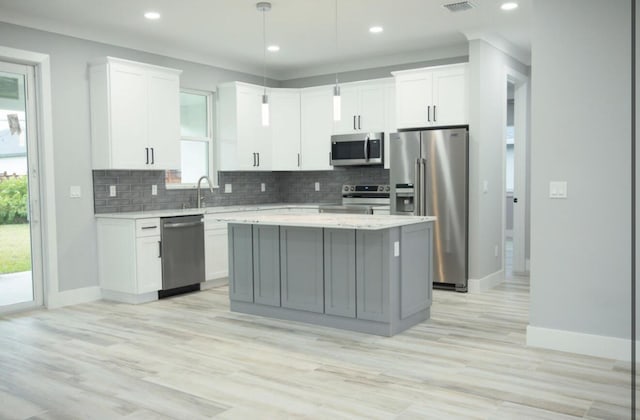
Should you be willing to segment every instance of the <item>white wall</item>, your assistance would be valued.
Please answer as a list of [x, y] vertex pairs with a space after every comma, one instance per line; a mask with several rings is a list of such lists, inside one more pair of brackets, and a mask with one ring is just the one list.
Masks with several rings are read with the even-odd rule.
[[[531, 177], [532, 181], [531, 214], [531, 287], [530, 326], [607, 337], [628, 338], [630, 334], [630, 192], [631, 58], [630, 2], [603, 0], [536, 0], [533, 5], [532, 108]], [[568, 181], [568, 199], [548, 199], [551, 180]]]
[[[469, 278], [479, 280], [502, 270], [503, 242], [502, 218], [504, 210], [503, 205], [504, 172], [503, 168], [504, 140], [504, 125], [506, 121], [506, 105], [507, 91], [506, 66], [526, 75], [529, 73], [529, 68], [483, 40], [470, 40], [469, 51], [469, 130], [470, 134], [469, 159]], [[487, 192], [483, 193], [483, 184], [486, 180], [488, 187]], [[498, 246], [498, 257], [495, 256], [495, 246]]]
[[[20, 49], [49, 54], [51, 59], [54, 155], [58, 244], [59, 292], [97, 285], [96, 229], [93, 209], [88, 77], [87, 62], [93, 59], [109, 55], [183, 70], [181, 77], [181, 87], [213, 91], [220, 82], [235, 80], [257, 83], [262, 83], [261, 77], [244, 74], [127, 49], [31, 29], [0, 22], [0, 45]], [[82, 199], [69, 199], [69, 188], [73, 184], [82, 188]]]

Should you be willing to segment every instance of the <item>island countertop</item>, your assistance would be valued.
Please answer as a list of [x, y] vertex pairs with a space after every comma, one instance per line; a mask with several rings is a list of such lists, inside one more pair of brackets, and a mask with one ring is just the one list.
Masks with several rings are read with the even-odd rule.
[[380, 230], [426, 222], [436, 221], [436, 217], [384, 215], [342, 214], [327, 213], [313, 214], [262, 214], [259, 212], [245, 212], [241, 213], [220, 215], [216, 220], [230, 223], [306, 227], [371, 230]]

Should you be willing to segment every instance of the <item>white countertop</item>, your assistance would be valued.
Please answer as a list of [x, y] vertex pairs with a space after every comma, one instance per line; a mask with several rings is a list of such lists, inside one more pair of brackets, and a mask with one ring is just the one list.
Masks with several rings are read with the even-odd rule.
[[350, 229], [375, 230], [385, 229], [419, 223], [435, 221], [436, 217], [408, 216], [383, 215], [343, 214], [326, 213], [312, 214], [262, 214], [259, 212], [248, 212], [246, 213], [234, 213], [222, 215], [215, 220], [231, 223], [307, 227]]
[[203, 214], [238, 213], [239, 212], [258, 212], [264, 210], [270, 210], [281, 209], [285, 210], [296, 209], [318, 209], [319, 204], [281, 204], [258, 204], [246, 205], [226, 206], [198, 208], [180, 209], [163, 210], [136, 212], [108, 213], [95, 214], [96, 218], [138, 219], [164, 217], [183, 216]]

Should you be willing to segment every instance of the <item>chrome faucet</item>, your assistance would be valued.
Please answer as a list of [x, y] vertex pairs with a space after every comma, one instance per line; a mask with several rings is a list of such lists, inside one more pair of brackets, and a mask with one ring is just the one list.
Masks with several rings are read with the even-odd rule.
[[202, 201], [204, 197], [201, 196], [201, 184], [202, 180], [206, 179], [209, 185], [209, 188], [212, 194], [214, 191], [212, 186], [212, 182], [208, 176], [204, 175], [199, 178], [199, 179], [197, 183], [197, 208], [201, 208], [202, 206]]

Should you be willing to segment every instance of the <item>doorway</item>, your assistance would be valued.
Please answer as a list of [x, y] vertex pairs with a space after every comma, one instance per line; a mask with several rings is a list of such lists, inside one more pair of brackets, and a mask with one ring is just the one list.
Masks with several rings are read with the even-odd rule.
[[528, 141], [527, 113], [528, 107], [528, 77], [508, 68], [506, 80], [506, 91], [504, 135], [504, 230], [504, 268], [506, 277], [517, 275], [527, 275], [529, 270], [528, 257], [528, 247], [529, 235], [527, 229], [528, 201], [528, 177], [527, 173]]
[[9, 312], [43, 305], [42, 258], [42, 237], [40, 224], [39, 175], [34, 67], [6, 62], [0, 62], [0, 313]]

